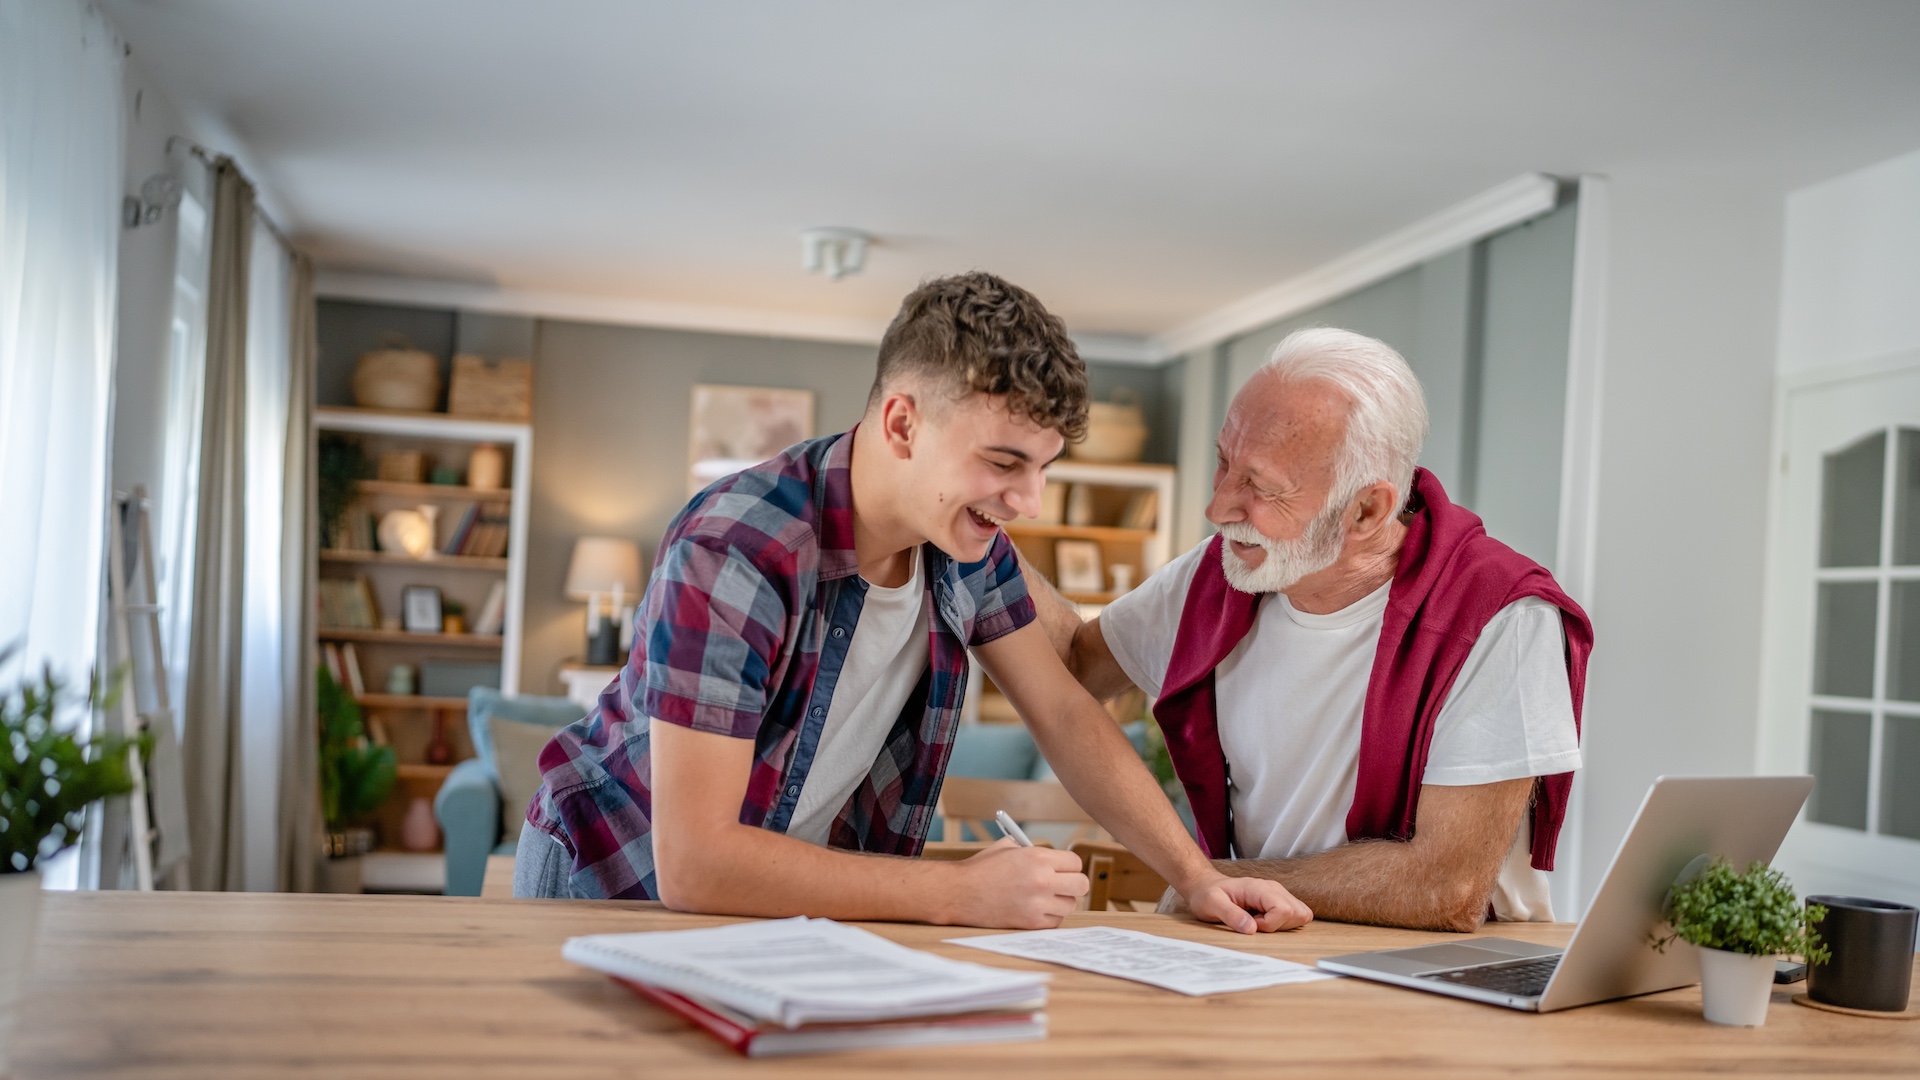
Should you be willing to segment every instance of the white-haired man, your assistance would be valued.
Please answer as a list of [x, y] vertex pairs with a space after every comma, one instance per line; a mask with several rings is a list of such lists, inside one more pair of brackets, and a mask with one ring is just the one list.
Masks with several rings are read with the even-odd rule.
[[1385, 343], [1348, 331], [1320, 327], [1289, 335], [1234, 398], [1219, 437], [1215, 490], [1206, 514], [1220, 534], [1177, 559], [1084, 625], [1064, 601], [1043, 606], [1049, 635], [1083, 685], [1103, 699], [1136, 684], [1149, 694], [1208, 853], [1240, 875], [1277, 878], [1321, 918], [1430, 929], [1473, 930], [1486, 919], [1551, 919], [1546, 884], [1573, 770], [1579, 768], [1578, 721], [1592, 631], [1586, 616], [1541, 567], [1488, 536], [1478, 517], [1451, 502], [1433, 475], [1415, 465], [1428, 429], [1423, 393], [1405, 361]]

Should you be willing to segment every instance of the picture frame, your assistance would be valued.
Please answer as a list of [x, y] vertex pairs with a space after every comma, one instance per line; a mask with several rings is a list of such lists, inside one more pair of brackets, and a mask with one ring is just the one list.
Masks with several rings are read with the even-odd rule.
[[440, 588], [424, 585], [408, 585], [402, 589], [402, 629], [408, 633], [437, 634], [443, 631], [442, 596]]
[[690, 404], [688, 493], [693, 494], [722, 477], [751, 467], [775, 456], [793, 444], [814, 436], [815, 395], [812, 391], [786, 388], [706, 384], [694, 385]]
[[1062, 592], [1099, 593], [1105, 588], [1101, 549], [1098, 543], [1090, 540], [1077, 540], [1061, 539], [1055, 543], [1056, 582]]

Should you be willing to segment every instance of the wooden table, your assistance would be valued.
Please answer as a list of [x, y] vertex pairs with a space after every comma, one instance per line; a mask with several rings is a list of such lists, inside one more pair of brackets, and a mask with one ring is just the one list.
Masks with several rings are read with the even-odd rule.
[[[1179, 1077], [1541, 1073], [1624, 1076], [1717, 1073], [1746, 1078], [1781, 1074], [1920, 1075], [1920, 1022], [1851, 1018], [1793, 1005], [1781, 990], [1762, 1029], [1728, 1029], [1703, 1022], [1697, 987], [1540, 1016], [1348, 979], [1202, 998], [942, 944], [940, 939], [981, 932], [885, 923], [869, 927], [901, 943], [981, 963], [1051, 970], [1050, 1035], [1044, 1042], [750, 1061], [598, 976], [562, 961], [559, 946], [571, 934], [697, 927], [731, 920], [673, 914], [651, 904], [417, 897], [84, 893], [47, 895], [34, 976], [15, 1041], [18, 1078], [128, 1076], [527, 1077], [918, 1076]], [[1079, 914], [1068, 925], [1112, 924], [1309, 962], [1323, 956], [1457, 937], [1325, 923], [1296, 932], [1247, 938], [1165, 915]], [[1559, 944], [1569, 925], [1500, 926], [1505, 936]]]

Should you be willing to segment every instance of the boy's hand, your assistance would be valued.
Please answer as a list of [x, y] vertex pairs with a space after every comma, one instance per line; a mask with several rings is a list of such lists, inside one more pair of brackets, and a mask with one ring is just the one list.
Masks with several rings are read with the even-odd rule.
[[[1183, 895], [1186, 909], [1202, 920], [1221, 923], [1229, 929], [1248, 934], [1297, 928], [1312, 922], [1312, 911], [1278, 882], [1269, 879], [1229, 877], [1217, 873], [1197, 885], [1190, 885]], [[1163, 899], [1162, 911], [1168, 910]]]
[[1057, 927], [1065, 915], [1076, 909], [1078, 899], [1088, 893], [1091, 884], [1080, 868], [1080, 858], [1071, 852], [1040, 847], [1024, 848], [1004, 837], [964, 861], [953, 864], [960, 880], [944, 922], [987, 928], [1042, 929]]

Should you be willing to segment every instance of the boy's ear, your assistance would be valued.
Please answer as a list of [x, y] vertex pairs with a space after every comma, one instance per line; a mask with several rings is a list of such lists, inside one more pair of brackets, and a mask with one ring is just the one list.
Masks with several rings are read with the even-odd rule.
[[912, 394], [905, 390], [895, 390], [888, 393], [881, 402], [879, 420], [885, 444], [894, 457], [904, 460], [912, 457], [913, 445], [925, 423], [925, 418]]

